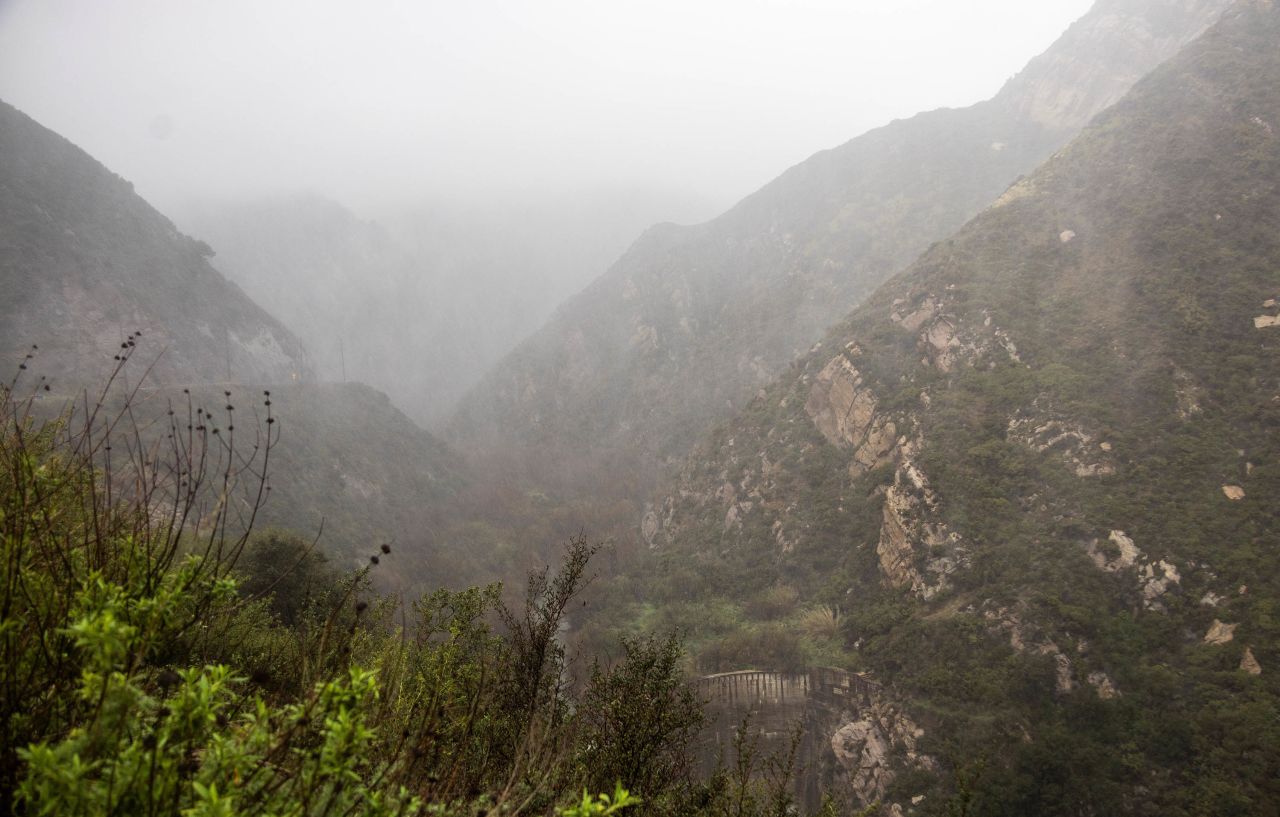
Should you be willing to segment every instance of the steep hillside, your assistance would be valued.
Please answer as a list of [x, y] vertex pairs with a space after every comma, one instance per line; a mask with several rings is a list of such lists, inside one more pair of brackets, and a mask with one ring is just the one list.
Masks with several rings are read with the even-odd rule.
[[631, 572], [641, 590], [619, 620], [683, 624], [693, 631], [703, 669], [824, 664], [869, 671], [888, 687], [893, 705], [832, 735], [833, 765], [853, 792], [936, 814], [957, 779], [974, 794], [967, 814], [1274, 814], [1280, 806], [1280, 504], [1280, 10], [1269, 0], [1247, 0], [1098, 119], [1066, 149], [879, 290], [697, 452], [643, 525], [655, 550]]
[[111, 352], [138, 330], [163, 354], [152, 373], [155, 383], [200, 381], [282, 382], [312, 377], [305, 353], [298, 339], [208, 264], [209, 247], [178, 232], [172, 223], [134, 193], [132, 186], [63, 138], [46, 129], [12, 107], [0, 101], [0, 290], [0, 355], [15, 365], [33, 344], [40, 345], [43, 370], [58, 381], [97, 380], [111, 367]]
[[[256, 524], [288, 527], [310, 537], [323, 529], [322, 546], [347, 566], [365, 558], [385, 541], [396, 543], [396, 571], [407, 583], [429, 574], [449, 581], [478, 563], [473, 554], [443, 553], [440, 527], [456, 494], [468, 484], [462, 462], [434, 437], [417, 427], [379, 392], [359, 384], [317, 385], [298, 338], [209, 265], [210, 248], [179, 233], [169, 221], [134, 194], [128, 184], [61, 137], [45, 129], [11, 107], [0, 105], [0, 276], [5, 297], [0, 299], [0, 349], [6, 382], [34, 345], [39, 347], [22, 374], [23, 388], [38, 391], [42, 413], [57, 413], [83, 388], [98, 389], [105, 383], [125, 342], [129, 360], [107, 400], [108, 411], [141, 383], [134, 414], [150, 442], [165, 429], [168, 406], [185, 407], [188, 397], [221, 417], [226, 404], [240, 404], [242, 447], [250, 433], [246, 413], [263, 410], [261, 392], [270, 390], [280, 436], [270, 469], [272, 491]], [[39, 389], [38, 377], [48, 378], [52, 390]]]
[[443, 421], [484, 372], [543, 322], [555, 306], [621, 253], [630, 237], [662, 217], [675, 218], [695, 207], [678, 196], [612, 189], [586, 196], [549, 195], [525, 202], [517, 198], [475, 206], [457, 202], [389, 208], [386, 225], [360, 219], [337, 203], [311, 194], [231, 202], [192, 202], [174, 215], [184, 227], [209, 242], [217, 253], [211, 262], [303, 339], [323, 380], [358, 379], [383, 390], [416, 421], [430, 426]]
[[[466, 484], [467, 476], [459, 458], [431, 434], [420, 429], [381, 393], [360, 383], [282, 386], [234, 390], [231, 403], [246, 402], [237, 408], [259, 408], [262, 391], [269, 391], [279, 439], [273, 450], [269, 476], [271, 492], [256, 522], [259, 528], [284, 527], [309, 537], [320, 533], [324, 549], [339, 559], [342, 567], [359, 566], [385, 542], [396, 547], [391, 569], [402, 577], [413, 581], [431, 572], [433, 551], [444, 543], [437, 534], [454, 498]], [[205, 389], [192, 390], [197, 403], [220, 410], [224, 402], [221, 390]], [[156, 405], [183, 397], [170, 391], [151, 394]]]
[[460, 393], [457, 369], [467, 368], [469, 351], [463, 325], [436, 289], [429, 268], [403, 248], [379, 224], [361, 220], [337, 203], [317, 196], [302, 195], [242, 202], [191, 204], [181, 215], [182, 223], [209, 242], [217, 253], [211, 262], [302, 337], [313, 357], [320, 376], [327, 381], [361, 380], [387, 392], [398, 405], [421, 423], [438, 417]]
[[[500, 573], [493, 561], [492, 542], [466, 542], [471, 548], [454, 548], [450, 525], [465, 527], [470, 516], [460, 503], [473, 480], [460, 458], [392, 405], [387, 396], [362, 384], [211, 385], [180, 387], [135, 386], [151, 350], [143, 339], [125, 370], [102, 395], [102, 409], [95, 413], [95, 436], [111, 435], [116, 458], [145, 458], [164, 472], [174, 460], [172, 426], [176, 423], [179, 441], [187, 450], [201, 452], [194, 465], [204, 464], [207, 490], [197, 513], [209, 515], [226, 504], [229, 532], [283, 528], [311, 540], [343, 570], [362, 567], [386, 543], [395, 553], [378, 577], [385, 585], [408, 589], [422, 582], [461, 583], [477, 577], [488, 581]], [[73, 430], [83, 429], [87, 409], [97, 402], [74, 392], [44, 391], [38, 379], [44, 370], [38, 353], [16, 382], [19, 399], [34, 393], [34, 414], [42, 420], [67, 417]], [[185, 441], [191, 432], [208, 438], [207, 445]], [[224, 489], [223, 473], [229, 475], [231, 490]]]
[[558, 467], [570, 485], [598, 490], [615, 457], [640, 484], [668, 457], [681, 455], [713, 422], [739, 407], [875, 287], [937, 240], [958, 228], [1022, 174], [1034, 168], [1137, 80], [1210, 24], [1226, 5], [1225, 0], [1103, 0], [993, 99], [963, 110], [940, 110], [893, 123], [801, 163], [714, 221], [695, 227], [658, 226], [645, 233], [607, 273], [562, 306], [547, 325], [494, 368], [465, 399], [450, 432], [465, 450], [486, 451], [508, 471], [524, 468], [546, 482]]

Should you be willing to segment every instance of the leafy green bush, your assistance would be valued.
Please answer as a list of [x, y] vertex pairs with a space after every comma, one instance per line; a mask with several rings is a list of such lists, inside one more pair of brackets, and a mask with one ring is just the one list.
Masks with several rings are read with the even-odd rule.
[[684, 653], [676, 637], [624, 641], [625, 658], [613, 666], [597, 661], [586, 684], [574, 686], [562, 637], [567, 611], [585, 584], [594, 547], [573, 540], [558, 571], [534, 570], [521, 607], [508, 607], [500, 585], [429, 593], [409, 605], [371, 593], [369, 575], [391, 551], [384, 545], [353, 575], [337, 571], [306, 541], [282, 530], [251, 534], [275, 439], [269, 403], [260, 429], [233, 428], [230, 407], [215, 413], [190, 404], [171, 411], [163, 442], [144, 446], [132, 423], [131, 393], [124, 394], [118, 414], [98, 408], [43, 424], [33, 419], [33, 400], [16, 398], [16, 380], [0, 396], [0, 808], [14, 814], [334, 815], [519, 814], [611, 815], [633, 807], [655, 814], [728, 814], [727, 794], [694, 781], [692, 742], [702, 723], [701, 705], [683, 678]]

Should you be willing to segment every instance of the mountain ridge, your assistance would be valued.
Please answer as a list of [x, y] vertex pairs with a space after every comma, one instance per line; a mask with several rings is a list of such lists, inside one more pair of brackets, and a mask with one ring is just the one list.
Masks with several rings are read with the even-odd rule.
[[[448, 429], [448, 437], [469, 450], [485, 451], [505, 468], [544, 480], [562, 468], [572, 489], [600, 490], [602, 462], [628, 462], [649, 481], [717, 418], [738, 406], [820, 337], [822, 332], [875, 286], [994, 199], [1009, 183], [1055, 151], [1097, 110], [1114, 100], [1116, 93], [1209, 24], [1226, 3], [1214, 1], [1181, 3], [1101, 2], [1046, 54], [1053, 58], [1080, 41], [1090, 44], [1089, 58], [1108, 53], [1116, 70], [1100, 82], [1096, 66], [1082, 68], [1090, 89], [1073, 89], [1069, 104], [1030, 106], [1060, 112], [1049, 126], [1018, 110], [1016, 95], [1050, 99], [1051, 77], [1078, 63], [1070, 57], [1038, 59], [993, 99], [968, 108], [934, 111], [879, 128], [802, 162], [712, 221], [691, 227], [658, 226], [645, 233], [609, 271], [559, 308], [554, 319], [494, 368], [464, 401]], [[1150, 17], [1160, 17], [1162, 37], [1151, 33]]]
[[692, 455], [644, 521], [651, 550], [626, 575], [645, 587], [613, 621], [651, 617], [690, 631], [704, 671], [824, 663], [869, 672], [893, 687], [907, 720], [851, 721], [832, 764], [860, 785], [859, 797], [903, 804], [922, 794], [936, 803], [920, 753], [964, 779], [985, 756], [976, 813], [1266, 814], [1279, 799], [1271, 771], [1280, 765], [1275, 607], [1280, 585], [1275, 568], [1280, 410], [1280, 338], [1272, 322], [1280, 289], [1280, 13], [1271, 2], [1244, 1], [987, 209], [879, 289]]
[[213, 380], [285, 381], [310, 379], [313, 374], [306, 351], [296, 337], [208, 264], [209, 246], [181, 234], [170, 221], [135, 194], [131, 184], [102, 166], [85, 152], [6, 103], [0, 102], [0, 219], [0, 279], [8, 296], [0, 304], [0, 347], [15, 367], [33, 344], [41, 346], [43, 371], [57, 380], [95, 380], [112, 368], [108, 350], [117, 349], [132, 333], [141, 331], [163, 349], [150, 373], [155, 382], [183, 382], [196, 376]]

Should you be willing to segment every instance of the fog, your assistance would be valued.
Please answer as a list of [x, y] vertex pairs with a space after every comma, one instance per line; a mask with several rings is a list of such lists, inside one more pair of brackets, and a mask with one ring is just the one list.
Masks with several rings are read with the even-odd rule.
[[306, 189], [369, 213], [398, 202], [614, 187], [677, 191], [705, 199], [709, 216], [817, 150], [832, 146], [891, 119], [938, 107], [966, 105], [986, 97], [1087, 9], [1089, 0], [900, 0], [891, 3], [854, 0], [596, 0], [347, 3], [232, 0], [204, 3], [155, 0], [9, 0], [0, 3], [0, 96], [86, 149], [161, 207], [184, 197], [239, 197]]
[[433, 427], [447, 418], [462, 395], [560, 305], [607, 269], [645, 228], [660, 221], [691, 223], [709, 219], [794, 164], [895, 118], [986, 99], [1087, 9], [1090, 0], [872, 3], [829, 0], [688, 0], [410, 2], [114, 0], [0, 0], [0, 96], [88, 151], [179, 225], [214, 248], [213, 264], [300, 337], [323, 380], [361, 379], [385, 391], [414, 419]]

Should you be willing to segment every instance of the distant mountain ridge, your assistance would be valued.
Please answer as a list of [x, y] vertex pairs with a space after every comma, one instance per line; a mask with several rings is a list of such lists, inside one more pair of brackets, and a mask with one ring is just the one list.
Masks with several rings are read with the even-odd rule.
[[611, 269], [563, 306], [543, 328], [491, 370], [463, 402], [448, 432], [462, 450], [484, 452], [500, 466], [545, 482], [558, 472], [570, 488], [595, 490], [615, 464], [650, 480], [663, 463], [679, 456], [717, 419], [727, 416], [821, 336], [823, 331], [885, 279], [984, 207], [1012, 182], [1064, 145], [1092, 116], [1116, 100], [1132, 83], [1206, 28], [1227, 5], [1226, 0], [1103, 0], [991, 100], [965, 109], [935, 111], [882, 127], [800, 163], [717, 219], [694, 227], [658, 226], [645, 233]]
[[536, 328], [558, 302], [620, 253], [627, 239], [662, 215], [670, 217], [701, 208], [675, 194], [629, 189], [514, 197], [480, 203], [448, 202], [387, 206], [377, 222], [360, 218], [335, 201], [311, 193], [235, 201], [190, 201], [175, 213], [180, 223], [209, 242], [216, 252], [210, 262], [303, 338], [321, 380], [362, 380], [388, 393], [401, 409], [426, 427], [441, 423], [486, 370]]
[[[439, 362], [459, 355], [461, 330], [445, 304], [431, 294], [431, 284], [420, 264], [377, 223], [361, 220], [337, 202], [307, 194], [226, 203], [204, 202], [191, 204], [184, 210], [182, 220], [211, 244], [216, 254], [210, 262], [261, 302], [304, 339], [313, 357], [319, 378], [328, 382], [359, 381], [371, 383], [392, 395], [398, 405], [421, 422], [440, 395], [432, 392], [448, 379]], [[407, 355], [412, 350], [430, 350], [432, 354]]]
[[150, 376], [156, 384], [201, 381], [284, 382], [312, 379], [313, 370], [300, 340], [208, 264], [209, 247], [180, 233], [171, 222], [133, 192], [132, 186], [62, 137], [43, 127], [11, 106], [0, 101], [0, 288], [0, 354], [14, 367], [33, 344], [40, 345], [42, 371], [61, 381], [97, 380], [111, 368], [111, 350], [139, 330], [161, 354]]

